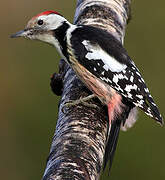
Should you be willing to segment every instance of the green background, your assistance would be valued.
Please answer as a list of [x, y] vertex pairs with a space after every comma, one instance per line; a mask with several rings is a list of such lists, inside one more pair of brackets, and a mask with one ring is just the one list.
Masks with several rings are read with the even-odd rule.
[[[58, 65], [59, 57], [55, 49], [45, 44], [29, 41], [22, 39], [10, 39], [9, 36], [19, 30], [23, 29], [28, 20], [36, 14], [45, 10], [54, 10], [58, 11], [65, 16], [68, 20], [72, 21], [76, 5], [76, 1], [56, 0], [43, 1], [35, 0], [7, 0], [1, 2], [0, 41], [0, 82], [1, 86], [0, 91], [0, 116], [1, 120], [0, 131], [0, 179], [25, 180], [36, 180], [41, 179], [45, 168], [46, 162], [55, 128], [57, 116], [57, 107], [59, 99], [51, 92], [49, 84], [51, 74], [58, 71]], [[145, 0], [146, 1], [134, 0], [132, 3], [132, 14], [133, 18], [127, 28], [125, 42], [125, 46], [128, 52], [139, 68], [143, 75], [156, 102], [160, 108], [162, 115], [164, 115], [165, 101], [164, 95], [165, 87], [165, 50], [164, 46], [165, 38], [164, 34], [165, 30], [165, 1]], [[165, 135], [165, 130], [142, 112], [139, 112], [139, 116], [138, 121], [134, 127], [127, 132], [121, 132], [117, 149], [114, 160], [110, 179], [117, 180], [141, 180], [139, 179], [161, 180], [165, 180], [165, 156], [164, 158], [165, 145], [164, 141]], [[108, 179], [107, 171], [100, 179]]]

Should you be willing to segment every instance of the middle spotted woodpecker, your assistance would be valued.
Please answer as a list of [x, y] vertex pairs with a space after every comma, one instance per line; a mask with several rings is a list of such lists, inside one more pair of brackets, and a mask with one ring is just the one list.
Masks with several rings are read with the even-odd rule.
[[110, 158], [111, 164], [115, 149], [120, 128], [121, 122], [115, 121], [123, 112], [125, 108], [129, 109], [126, 116], [126, 124], [129, 119], [129, 115], [134, 108], [138, 107], [151, 117], [161, 124], [163, 124], [163, 120], [155, 103], [138, 69], [127, 53], [120, 42], [112, 35], [104, 30], [95, 27], [84, 25], [74, 25], [70, 23], [61, 15], [55, 11], [47, 11], [39, 14], [31, 19], [24, 30], [20, 31], [10, 37], [23, 37], [31, 39], [43, 41], [52, 45], [55, 46], [61, 55], [75, 72], [81, 81], [92, 91], [94, 95], [98, 97], [100, 101], [108, 107], [108, 113], [110, 129], [109, 138], [105, 154], [105, 162]]

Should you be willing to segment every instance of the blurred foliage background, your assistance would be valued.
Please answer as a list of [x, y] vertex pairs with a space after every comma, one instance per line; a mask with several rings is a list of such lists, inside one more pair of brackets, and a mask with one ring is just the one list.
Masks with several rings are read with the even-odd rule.
[[[51, 74], [58, 71], [58, 63], [59, 57], [55, 49], [45, 44], [38, 42], [33, 42], [22, 39], [10, 39], [9, 36], [19, 30], [23, 29], [28, 20], [36, 14], [45, 10], [55, 10], [61, 12], [68, 20], [72, 21], [76, 5], [76, 1], [56, 0], [43, 1], [39, 0], [11, 0], [1, 1], [1, 9], [0, 13], [1, 17], [1, 26], [0, 30], [1, 40], [0, 47], [1, 51], [0, 56], [0, 74], [1, 72], [0, 81], [1, 86], [0, 91], [0, 115], [1, 119], [0, 132], [1, 147], [0, 150], [0, 167], [1, 179], [10, 180], [40, 180], [43, 174], [46, 162], [55, 128], [58, 111], [58, 104], [59, 98], [52, 94], [49, 86]], [[125, 46], [133, 59], [141, 71], [160, 109], [162, 115], [164, 115], [165, 101], [164, 95], [165, 87], [165, 54], [165, 50], [164, 46], [165, 38], [164, 34], [165, 30], [165, 10], [164, 12], [165, 1], [148, 0], [144, 1], [134, 0], [132, 3], [132, 14], [133, 18], [127, 28], [125, 42]], [[165, 133], [164, 128], [162, 128], [141, 112], [139, 112], [139, 119], [135, 126], [127, 132], [121, 132], [116, 154], [111, 173], [111, 177], [105, 172], [100, 179], [127, 180], [131, 180], [148, 179], [153, 180], [157, 179], [161, 180], [165, 179], [165, 159], [164, 155], [165, 149], [165, 145], [164, 141]]]

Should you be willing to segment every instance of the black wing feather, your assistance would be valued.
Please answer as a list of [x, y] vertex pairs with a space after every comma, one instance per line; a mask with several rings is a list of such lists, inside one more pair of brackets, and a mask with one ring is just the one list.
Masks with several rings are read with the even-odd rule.
[[[98, 78], [103, 80], [104, 82], [108, 84], [118, 92], [144, 111], [147, 114], [158, 121], [158, 122], [163, 123], [163, 121], [158, 109], [152, 98], [146, 85], [139, 71], [132, 60], [131, 60], [126, 51], [118, 40], [114, 38], [114, 36], [107, 32], [101, 29], [95, 27], [89, 26], [81, 26], [72, 32], [71, 44], [75, 54], [76, 58], [79, 62], [82, 65]], [[109, 70], [105, 70], [104, 65], [102, 59], [90, 59], [90, 60], [86, 58], [86, 54], [90, 52], [82, 43], [84, 40], [89, 41], [93, 47], [99, 46], [112, 57], [122, 64], [124, 64], [128, 67], [124, 71], [118, 72], [113, 72]], [[125, 89], [127, 85], [133, 86], [137, 85], [137, 89], [131, 88], [130, 92]], [[122, 76], [125, 78], [119, 78], [117, 83], [113, 81], [114, 76]], [[133, 76], [133, 82], [130, 81], [131, 76]]]

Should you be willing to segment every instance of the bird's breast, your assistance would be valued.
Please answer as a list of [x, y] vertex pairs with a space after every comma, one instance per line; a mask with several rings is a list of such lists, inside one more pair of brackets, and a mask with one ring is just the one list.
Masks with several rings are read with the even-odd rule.
[[90, 72], [76, 60], [74, 56], [70, 56], [70, 60], [71, 66], [75, 72], [76, 74], [82, 82], [86, 85], [88, 89], [94, 93], [104, 104], [108, 104], [112, 98], [116, 93], [116, 91], [103, 81], [100, 79], [99, 79], [94, 75]]

